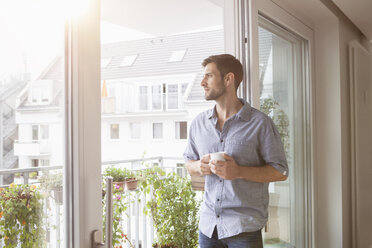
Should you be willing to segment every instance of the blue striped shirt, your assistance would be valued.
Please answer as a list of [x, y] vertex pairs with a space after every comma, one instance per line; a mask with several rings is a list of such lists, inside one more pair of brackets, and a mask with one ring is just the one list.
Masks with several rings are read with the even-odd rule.
[[[211, 109], [200, 114], [193, 120], [190, 127], [188, 143], [184, 153], [185, 160], [199, 160], [206, 154], [223, 151], [232, 156], [239, 166], [256, 166], [271, 165], [284, 175], [288, 175], [288, 168], [282, 143], [278, 132], [271, 118], [259, 111], [253, 108], [244, 100], [240, 99], [244, 105], [239, 112], [229, 118], [224, 124], [222, 132], [218, 128], [215, 108]], [[250, 181], [244, 179], [224, 180], [213, 174], [205, 177], [205, 192], [200, 214], [199, 229], [205, 235], [211, 238], [215, 226], [217, 226], [218, 235], [221, 239], [237, 235], [243, 232], [250, 232], [262, 229], [268, 218], [268, 206], [269, 200], [268, 183], [261, 183]]]

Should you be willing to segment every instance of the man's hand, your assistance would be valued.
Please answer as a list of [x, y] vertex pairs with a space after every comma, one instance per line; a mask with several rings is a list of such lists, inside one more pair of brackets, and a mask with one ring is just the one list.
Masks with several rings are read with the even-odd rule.
[[226, 161], [214, 160], [210, 161], [210, 170], [215, 174], [221, 178], [225, 179], [226, 180], [231, 180], [236, 179], [239, 177], [240, 173], [240, 169], [238, 165], [236, 163], [234, 159], [226, 154], [224, 154], [224, 157]]
[[206, 175], [210, 175], [212, 173], [210, 167], [209, 163], [210, 161], [210, 156], [211, 155], [207, 154], [203, 156], [200, 161], [199, 169], [199, 173], [204, 176]]

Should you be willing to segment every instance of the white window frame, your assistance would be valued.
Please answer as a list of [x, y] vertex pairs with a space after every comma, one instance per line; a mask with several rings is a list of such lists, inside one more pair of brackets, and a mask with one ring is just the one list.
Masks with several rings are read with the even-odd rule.
[[[71, 20], [68, 25], [65, 50], [66, 70], [65, 74], [66, 80], [66, 96], [68, 104], [65, 113], [65, 136], [66, 142], [64, 200], [66, 208], [64, 215], [66, 222], [65, 230], [66, 240], [66, 247], [92, 247], [92, 231], [97, 230], [102, 230], [102, 218], [94, 218], [102, 215], [101, 162], [101, 117], [100, 58], [100, 1], [96, 0], [87, 1], [89, 5], [82, 17]], [[234, 6], [236, 1], [224, 0], [224, 21], [225, 31], [234, 26], [235, 18], [231, 18], [235, 12]], [[231, 45], [235, 43], [235, 30], [225, 32], [225, 52], [232, 51]]]
[[[151, 88], [150, 95], [150, 102], [151, 100], [150, 107], [151, 111], [158, 112], [159, 112], [163, 111], [164, 99], [163, 94], [164, 96], [163, 89], [163, 85], [165, 84], [153, 84], [149, 87]], [[154, 87], [155, 86], [160, 86], [161, 90], [160, 91], [160, 105], [161, 103], [160, 109], [154, 109], [153, 106], [153, 96], [152, 87]]]
[[[259, 24], [258, 19], [260, 15], [267, 17], [279, 25], [300, 36], [308, 42], [309, 58], [310, 63], [306, 65], [308, 68], [304, 83], [305, 90], [303, 103], [304, 107], [303, 111], [307, 116], [305, 121], [310, 127], [306, 128], [306, 134], [302, 134], [307, 138], [304, 142], [304, 152], [307, 154], [314, 154], [313, 140], [314, 134], [311, 127], [314, 126], [314, 102], [312, 102], [314, 89], [310, 83], [312, 79], [314, 65], [313, 64], [314, 59], [312, 54], [314, 41], [313, 38], [314, 33], [312, 29], [307, 26], [293, 15], [289, 14], [288, 10], [283, 8], [269, 0], [246, 0], [250, 7], [249, 12], [249, 33], [248, 37], [250, 48], [248, 52], [248, 66], [250, 73], [250, 81], [253, 82], [250, 89], [250, 96], [252, 106], [259, 109], [260, 103], [259, 67], [258, 28]], [[301, 206], [306, 214], [305, 226], [306, 230], [304, 231], [307, 236], [304, 241], [306, 247], [314, 247], [316, 236], [317, 225], [316, 218], [312, 217], [316, 215], [316, 208], [314, 185], [317, 185], [313, 180], [313, 175], [312, 171], [315, 163], [313, 157], [304, 155], [302, 162], [309, 166], [305, 176], [305, 181], [307, 192], [305, 206], [298, 202], [291, 202], [293, 211], [295, 211], [294, 206]], [[296, 232], [290, 234], [294, 241], [300, 239], [300, 235]], [[294, 220], [304, 216], [298, 216], [295, 212], [291, 212], [291, 216], [295, 216]], [[294, 175], [288, 179], [293, 181], [293, 178], [301, 175]], [[290, 226], [296, 226], [291, 221]]]
[[[50, 138], [50, 126], [47, 124], [31, 124], [31, 140], [34, 141], [38, 141], [49, 140]], [[42, 130], [42, 126], [46, 126], [48, 130], [48, 137], [44, 139], [42, 138], [43, 134]], [[37, 136], [38, 136], [37, 139], [34, 139], [33, 134], [33, 127], [37, 127], [37, 133], [38, 131]]]
[[[137, 97], [136, 98], [136, 107], [138, 112], [146, 112], [151, 111], [152, 105], [151, 92], [149, 94], [149, 89], [151, 90], [151, 85], [147, 84], [138, 84], [140, 85], [136, 86], [136, 93]], [[146, 109], [141, 109], [140, 106], [140, 94], [141, 96], [140, 89], [142, 87], [146, 87], [147, 91], [147, 104]], [[151, 101], [151, 104], [148, 102]]]
[[133, 65], [137, 59], [138, 55], [139, 54], [135, 54], [131, 55], [128, 55], [124, 56], [119, 66], [122, 67], [129, 67]]

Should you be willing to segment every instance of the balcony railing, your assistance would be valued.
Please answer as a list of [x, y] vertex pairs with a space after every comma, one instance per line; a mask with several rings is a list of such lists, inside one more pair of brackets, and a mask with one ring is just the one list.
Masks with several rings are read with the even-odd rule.
[[[133, 191], [127, 199], [129, 204], [126, 213], [121, 214], [125, 224], [124, 229], [128, 238], [136, 248], [151, 248], [156, 235], [151, 217], [144, 214], [142, 210], [146, 201], [146, 195], [137, 191]], [[187, 176], [183, 165], [183, 159], [175, 157], [152, 157], [150, 158], [114, 161], [102, 162], [102, 173], [108, 166], [112, 166], [136, 170], [140, 170], [154, 166], [159, 166], [167, 173], [176, 172], [182, 177]], [[44, 199], [44, 204], [46, 232], [47, 247], [51, 247], [55, 248], [64, 247], [63, 233], [60, 227], [63, 222], [61, 219], [63, 208], [63, 204], [56, 199], [51, 194], [49, 198]], [[15, 169], [0, 170], [0, 177], [7, 175], [23, 174], [23, 180], [17, 182], [21, 184], [28, 184], [37, 185], [41, 183], [36, 179], [30, 178], [30, 173], [40, 172], [43, 173], [57, 171], [62, 171], [63, 166], [46, 166], [44, 167], [38, 167]], [[0, 188], [8, 187], [10, 185], [2, 185]], [[0, 241], [0, 248], [3, 245]], [[129, 247], [128, 242], [125, 247]]]

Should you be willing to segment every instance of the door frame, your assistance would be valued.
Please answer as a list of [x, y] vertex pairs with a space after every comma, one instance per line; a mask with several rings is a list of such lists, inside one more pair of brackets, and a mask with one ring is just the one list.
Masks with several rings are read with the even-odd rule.
[[102, 218], [96, 216], [102, 216], [102, 205], [97, 203], [101, 203], [102, 197], [101, 170], [101, 115], [100, 72], [100, 0], [88, 0], [87, 7], [82, 15], [69, 20], [66, 25], [65, 58], [65, 101], [66, 107], [65, 138], [66, 142], [65, 151], [65, 198], [66, 202], [65, 219], [66, 247], [92, 247], [92, 241], [91, 237], [94, 230], [102, 230]]
[[249, 69], [251, 72], [252, 85], [251, 83], [251, 92], [252, 106], [259, 109], [260, 105], [259, 70], [259, 43], [258, 38], [259, 16], [263, 16], [279, 26], [300, 37], [307, 41], [308, 57], [305, 61], [309, 63], [304, 65], [308, 70], [303, 70], [306, 75], [303, 75], [304, 84], [303, 95], [304, 97], [302, 110], [305, 115], [304, 129], [306, 133], [302, 134], [304, 141], [304, 151], [310, 151], [305, 153], [303, 160], [309, 166], [304, 169], [306, 170], [305, 179], [310, 185], [307, 187], [309, 191], [305, 200], [306, 206], [306, 228], [311, 232], [309, 240], [304, 241], [308, 247], [314, 247], [316, 238], [317, 223], [315, 216], [317, 216], [316, 199], [317, 186], [316, 179], [315, 160], [316, 156], [314, 146], [316, 143], [314, 126], [315, 128], [315, 105], [314, 100], [315, 85], [313, 81], [315, 73], [314, 70], [314, 32], [313, 28], [309, 26], [305, 20], [298, 19], [295, 14], [291, 13], [288, 9], [283, 7], [271, 0], [248, 0], [248, 17], [249, 29], [248, 33], [250, 42], [249, 57]]

